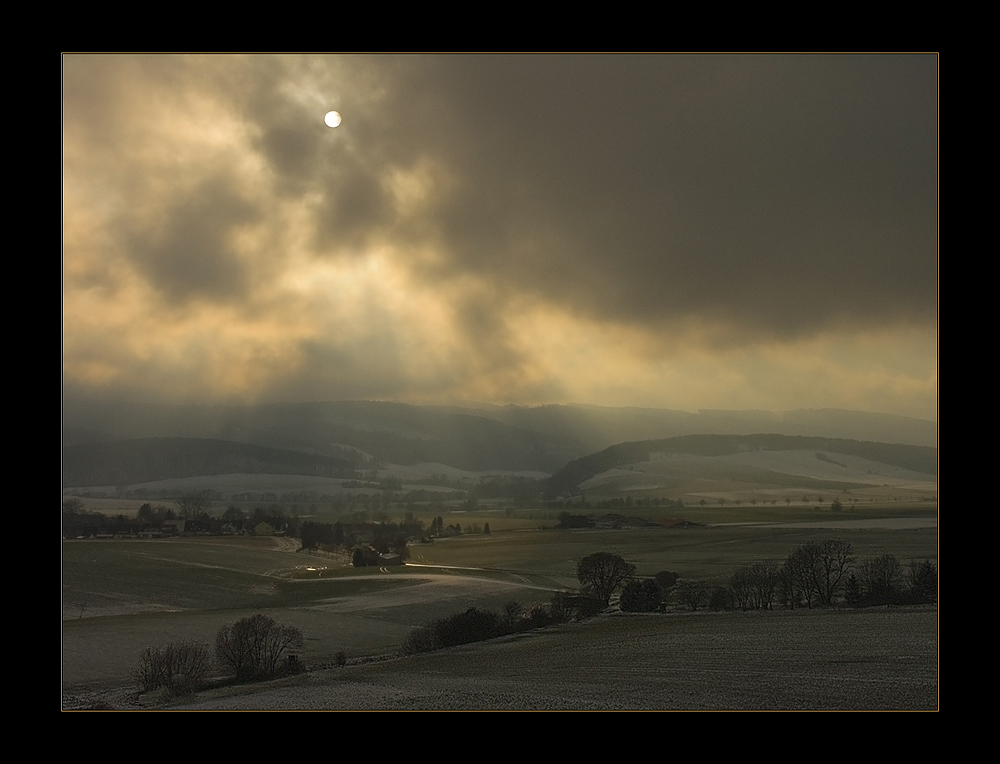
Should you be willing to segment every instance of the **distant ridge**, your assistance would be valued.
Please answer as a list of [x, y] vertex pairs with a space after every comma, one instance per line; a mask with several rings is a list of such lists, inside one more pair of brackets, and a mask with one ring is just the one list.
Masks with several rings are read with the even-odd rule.
[[550, 478], [546, 493], [553, 496], [575, 492], [580, 484], [605, 471], [624, 464], [647, 461], [652, 453], [675, 453], [713, 457], [750, 451], [819, 450], [860, 457], [876, 462], [930, 475], [937, 475], [937, 448], [844, 439], [773, 434], [731, 435], [703, 435], [681, 436], [674, 438], [617, 444], [601, 451], [570, 462]]
[[210, 439], [180, 438], [152, 438], [67, 447], [63, 451], [63, 479], [65, 485], [82, 487], [86, 486], [132, 484], [174, 478], [181, 478], [230, 473], [258, 473], [311, 475], [331, 477], [354, 477], [355, 464], [352, 460]]
[[[111, 464], [125, 464], [118, 452], [98, 449], [97, 445], [154, 438], [194, 438], [310, 454], [355, 462], [367, 459], [368, 465], [438, 463], [469, 471], [494, 470], [556, 472], [571, 462], [615, 445], [695, 435], [741, 435], [750, 432], [847, 439], [937, 447], [937, 423], [891, 415], [829, 409], [780, 412], [750, 411], [705, 411], [694, 413], [665, 409], [569, 405], [521, 406], [424, 406], [380, 401], [346, 401], [247, 405], [225, 404], [173, 404], [66, 399], [63, 404], [63, 446], [67, 449], [86, 447], [95, 453], [71, 452], [63, 481], [73, 485], [80, 474], [74, 464], [92, 464], [84, 472], [95, 474], [97, 460], [109, 459]], [[174, 460], [166, 459], [162, 464], [184, 465], [179, 456]], [[250, 459], [232, 450], [232, 460]]]

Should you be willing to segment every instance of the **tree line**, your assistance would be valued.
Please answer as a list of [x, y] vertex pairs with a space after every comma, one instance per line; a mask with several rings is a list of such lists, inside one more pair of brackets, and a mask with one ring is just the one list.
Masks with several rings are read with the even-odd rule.
[[937, 566], [929, 560], [912, 560], [907, 571], [893, 554], [868, 558], [858, 563], [849, 542], [829, 540], [808, 542], [794, 549], [779, 567], [777, 562], [767, 561], [737, 569], [731, 577], [728, 588], [731, 607], [744, 610], [757, 609], [772, 609], [775, 604], [786, 608], [807, 607], [828, 607], [844, 604], [853, 607], [937, 603]]
[[[937, 566], [929, 560], [913, 560], [906, 571], [892, 554], [867, 559], [856, 566], [851, 544], [839, 539], [807, 542], [793, 550], [780, 565], [777, 561], [764, 561], [740, 567], [731, 575], [727, 584], [712, 584], [695, 580], [682, 580], [677, 572], [664, 570], [648, 578], [636, 577], [636, 567], [620, 556], [605, 551], [585, 556], [577, 565], [577, 578], [581, 586], [579, 593], [561, 592], [554, 597], [548, 617], [554, 619], [593, 615], [607, 608], [614, 594], [619, 592], [619, 607], [626, 612], [663, 612], [670, 605], [685, 607], [693, 611], [706, 608], [718, 610], [769, 610], [777, 606], [791, 609], [835, 606], [843, 604], [852, 607], [937, 603]], [[444, 633], [453, 625], [451, 621], [428, 625], [429, 634]], [[422, 639], [422, 644], [445, 646], [452, 643], [443, 637]], [[525, 622], [514, 623], [497, 615], [491, 622], [523, 629]], [[498, 637], [503, 632], [498, 625], [491, 634]]]
[[[621, 609], [634, 612], [650, 612], [678, 605], [693, 611], [701, 609], [728, 610], [761, 610], [829, 607], [844, 605], [851, 607], [936, 604], [938, 585], [936, 564], [929, 560], [912, 560], [906, 569], [894, 555], [886, 554], [857, 562], [851, 544], [842, 540], [828, 539], [821, 541], [811, 541], [797, 547], [781, 562], [768, 560], [737, 568], [725, 584], [670, 578], [663, 572], [650, 579], [640, 579], [631, 574], [618, 574], [616, 586], [621, 588]], [[585, 583], [585, 588], [600, 592], [605, 585], [591, 574]], [[621, 557], [619, 565], [629, 566]]]

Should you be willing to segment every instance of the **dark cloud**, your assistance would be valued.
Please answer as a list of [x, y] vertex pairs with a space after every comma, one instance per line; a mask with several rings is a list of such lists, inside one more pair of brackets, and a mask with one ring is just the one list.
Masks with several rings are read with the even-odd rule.
[[289, 60], [278, 57], [253, 57], [246, 62], [247, 80], [238, 97], [240, 118], [249, 128], [252, 138], [251, 145], [261, 156], [276, 180], [275, 191], [284, 196], [300, 196], [313, 188], [328, 168], [324, 151], [329, 136], [316, 107], [291, 98], [287, 91], [287, 84], [295, 79], [295, 73], [289, 71]]
[[258, 210], [246, 200], [225, 179], [213, 178], [188, 193], [180, 193], [164, 214], [162, 224], [134, 231], [129, 242], [129, 252], [134, 262], [148, 275], [150, 284], [171, 302], [182, 302], [194, 298], [204, 298], [228, 301], [244, 295], [249, 279], [244, 262], [237, 256], [232, 236], [239, 227], [255, 221], [260, 217]]
[[[921, 55], [795, 56], [654, 55], [500, 56], [65, 56], [63, 71], [65, 373], [96, 384], [151, 389], [171, 375], [169, 359], [188, 359], [178, 377], [189, 394], [309, 398], [461, 396], [503, 402], [547, 402], [572, 398], [618, 403], [690, 400], [693, 406], [723, 407], [737, 390], [745, 406], [802, 394], [820, 369], [831, 381], [823, 405], [844, 405], [858, 389], [882, 399], [936, 400], [937, 236], [937, 57]], [[870, 375], [833, 377], [863, 347]], [[321, 119], [333, 107], [345, 118], [333, 131]], [[887, 347], [901, 357], [885, 365]], [[165, 318], [164, 305], [182, 308]]]
[[[239, 113], [282, 198], [313, 199], [317, 255], [352, 250], [376, 239], [437, 246], [441, 258], [427, 276], [433, 280], [469, 273], [596, 317], [654, 326], [703, 314], [766, 334], [793, 336], [844, 322], [934, 321], [936, 317], [936, 57], [915, 55], [851, 56], [517, 55], [512, 56], [184, 57], [76, 57], [66, 79], [66, 111], [95, 135], [125, 133], [138, 88], [183, 102], [184, 88], [208, 94]], [[253, 214], [226, 183], [188, 198], [166, 200], [169, 220], [162, 231], [138, 233], [136, 259], [170, 293], [230, 294], [245, 279], [225, 243], [227, 232]], [[427, 205], [419, 228], [400, 220], [386, 187], [388, 176], [429, 159], [451, 180]], [[336, 133], [322, 125], [322, 112], [336, 104], [346, 116]], [[296, 96], [307, 85], [330, 92], [328, 102]]]
[[327, 251], [332, 247], [336, 250], [346, 247], [355, 248], [364, 243], [368, 236], [375, 234], [384, 234], [386, 228], [391, 226], [393, 216], [389, 202], [378, 178], [359, 168], [351, 172], [336, 176], [326, 185], [323, 205], [319, 210], [317, 223], [318, 245], [321, 250]]
[[307, 117], [301, 116], [289, 124], [272, 127], [266, 130], [261, 140], [263, 150], [271, 167], [284, 177], [300, 178], [304, 175], [311, 175], [315, 170], [318, 151], [318, 140], [315, 126], [310, 124]]
[[930, 56], [700, 57], [670, 56], [465, 56], [435, 59], [423, 85], [448, 106], [439, 126], [448, 136], [433, 141], [443, 161], [462, 179], [459, 191], [441, 207], [440, 221], [453, 265], [534, 290], [601, 317], [651, 323], [704, 311], [777, 334], [795, 334], [853, 317], [874, 321], [934, 320], [936, 285], [936, 60]]

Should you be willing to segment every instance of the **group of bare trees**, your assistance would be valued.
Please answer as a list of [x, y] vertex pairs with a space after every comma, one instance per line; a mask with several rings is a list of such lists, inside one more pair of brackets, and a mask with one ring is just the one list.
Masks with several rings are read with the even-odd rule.
[[765, 561], [737, 569], [733, 574], [730, 580], [729, 592], [734, 606], [744, 610], [757, 609], [764, 610], [771, 609], [781, 574], [781, 569], [777, 563], [772, 561]]
[[786, 559], [776, 582], [781, 586], [782, 603], [792, 607], [803, 601], [807, 607], [832, 605], [845, 586], [846, 578], [854, 560], [851, 543], [829, 539], [824, 541], [811, 541], [795, 549]]
[[225, 626], [219, 631], [216, 641], [216, 654], [220, 662], [232, 671], [239, 682], [272, 677], [278, 673], [279, 663], [286, 651], [301, 648], [303, 641], [302, 632], [298, 628], [278, 623], [267, 616], [259, 613], [242, 619], [234, 624]]
[[905, 570], [894, 555], [886, 554], [879, 557], [870, 558], [860, 565], [857, 572], [849, 574], [845, 587], [845, 599], [848, 604], [854, 606], [908, 604], [928, 604], [937, 602], [938, 579], [936, 566], [929, 560], [912, 560]]
[[800, 606], [808, 607], [833, 605], [845, 588], [846, 578], [854, 560], [851, 543], [829, 539], [822, 541], [811, 541], [797, 548], [780, 564], [774, 561], [763, 561], [738, 568], [732, 575], [726, 593], [729, 607], [744, 610], [769, 610], [776, 603], [792, 608]]
[[775, 607], [794, 608], [829, 607], [843, 603], [853, 607], [901, 604], [932, 604], [937, 602], [937, 568], [930, 560], [913, 560], [906, 572], [895, 556], [889, 554], [867, 559], [857, 565], [851, 543], [835, 539], [808, 542], [794, 549], [783, 562], [768, 560], [737, 568], [726, 585], [688, 579], [678, 581], [677, 574], [665, 571], [652, 578], [636, 578], [634, 566], [618, 555], [602, 552], [587, 556], [578, 564], [577, 575], [584, 592], [593, 596], [606, 608], [613, 592], [621, 589], [620, 608], [632, 612], [650, 612], [664, 609], [673, 603], [692, 610], [711, 609], [769, 610]]
[[744, 610], [771, 609], [775, 603], [788, 608], [803, 607], [827, 607], [843, 602], [851, 606], [906, 604], [931, 604], [937, 601], [937, 568], [930, 560], [915, 560], [911, 562], [908, 576], [904, 575], [903, 567], [894, 555], [889, 554], [867, 559], [856, 566], [851, 543], [829, 539], [809, 542], [795, 549], [781, 565], [773, 561], [764, 561], [737, 569], [732, 575], [727, 592], [732, 606]]
[[303, 634], [298, 628], [280, 623], [265, 615], [259, 613], [225, 626], [218, 632], [215, 648], [216, 665], [212, 661], [210, 649], [207, 644], [188, 642], [168, 645], [164, 648], [146, 648], [132, 675], [143, 692], [163, 689], [170, 695], [184, 695], [199, 689], [213, 667], [229, 672], [236, 681], [251, 681], [274, 677], [289, 667], [287, 661], [303, 644]]
[[133, 673], [134, 678], [142, 691], [147, 692], [164, 688], [169, 695], [185, 695], [198, 689], [206, 678], [212, 664], [210, 652], [207, 645], [190, 642], [175, 644], [171, 643], [164, 648], [148, 648], [141, 654], [139, 662]]

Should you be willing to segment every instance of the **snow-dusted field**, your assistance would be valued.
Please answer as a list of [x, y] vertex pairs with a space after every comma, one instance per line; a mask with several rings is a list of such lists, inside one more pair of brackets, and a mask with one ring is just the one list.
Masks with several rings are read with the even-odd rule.
[[[664, 453], [655, 455], [650, 460], [613, 468], [591, 478], [580, 485], [581, 489], [588, 490], [615, 483], [620, 491], [653, 489], [666, 485], [671, 481], [735, 481], [769, 483], [774, 474], [803, 479], [802, 486], [809, 486], [812, 481], [860, 484], [924, 492], [930, 495], [937, 494], [937, 481], [935, 476], [904, 469], [853, 456], [830, 452], [819, 455], [815, 450], [761, 451], [715, 456]], [[788, 491], [802, 491], [794, 487], [784, 480]]]
[[881, 610], [863, 611], [799, 611], [764, 613], [637, 615], [604, 616], [585, 623], [386, 662], [328, 670], [263, 686], [212, 691], [180, 707], [192, 709], [434, 710], [933, 710], [938, 707], [937, 610]]

